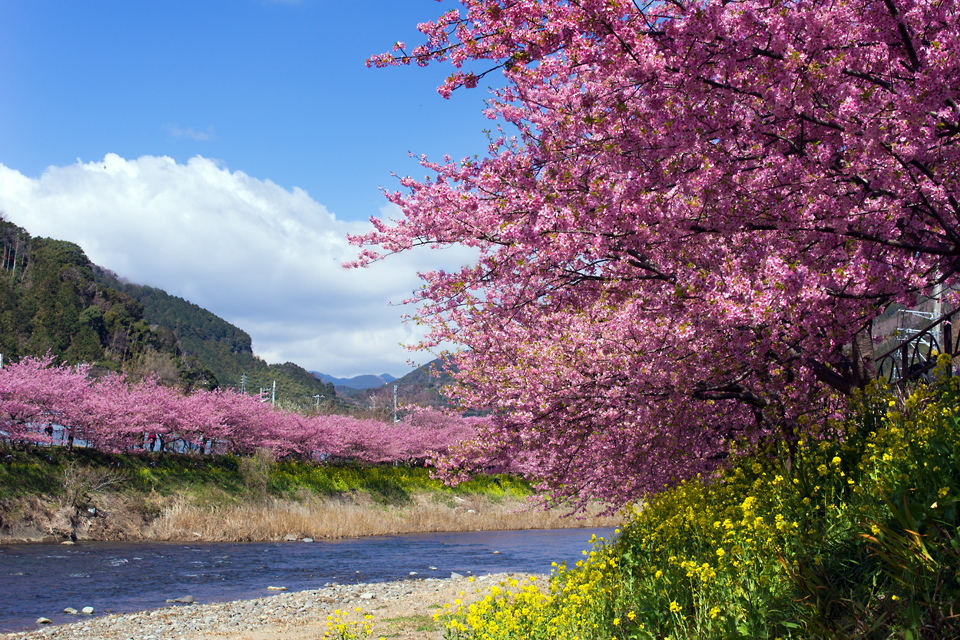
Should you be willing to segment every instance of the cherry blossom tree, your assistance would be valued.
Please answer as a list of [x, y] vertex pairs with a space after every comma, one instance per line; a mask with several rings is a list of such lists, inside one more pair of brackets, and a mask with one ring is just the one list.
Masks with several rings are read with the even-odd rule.
[[502, 78], [489, 103], [488, 116], [502, 123], [484, 158], [422, 162], [432, 177], [400, 180], [405, 190], [388, 194], [405, 216], [392, 222], [374, 219], [375, 231], [352, 239], [362, 247], [357, 266], [416, 246], [461, 244], [478, 249], [478, 261], [457, 271], [427, 273], [416, 298], [431, 332], [423, 347], [455, 342], [462, 403], [497, 408], [494, 425], [450, 463], [452, 468], [521, 464], [556, 495], [627, 500], [714, 467], [734, 442], [794, 441], [809, 414], [831, 410], [830, 389], [847, 395], [871, 379], [871, 321], [889, 301], [909, 303], [938, 284], [955, 284], [960, 255], [960, 50], [957, 0], [666, 1], [584, 0], [460, 0], [463, 6], [419, 27], [426, 41], [408, 52], [403, 43], [369, 61], [371, 65], [451, 63], [453, 70], [440, 94]]
[[450, 410], [406, 405], [404, 419], [395, 424], [396, 438], [405, 440], [405, 459], [427, 459], [435, 463], [438, 456], [446, 456], [463, 443], [475, 438], [479, 430], [486, 426], [490, 419], [483, 417], [464, 417]]
[[85, 405], [91, 427], [88, 442], [91, 446], [105, 451], [118, 452], [132, 451], [142, 447], [150, 428], [147, 407], [153, 404], [146, 397], [128, 384], [124, 375], [108, 374], [96, 380], [87, 380], [87, 389]]
[[71, 444], [78, 438], [89, 438], [91, 421], [88, 405], [89, 365], [55, 365], [53, 356], [49, 354], [43, 357], [27, 357], [0, 370], [0, 429], [8, 441], [51, 442], [58, 436], [66, 443]]

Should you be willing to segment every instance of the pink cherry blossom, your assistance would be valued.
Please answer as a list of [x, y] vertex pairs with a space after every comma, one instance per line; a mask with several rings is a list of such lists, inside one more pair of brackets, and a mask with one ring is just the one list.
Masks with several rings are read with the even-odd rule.
[[461, 0], [462, 7], [419, 27], [425, 39], [412, 56], [374, 56], [371, 65], [442, 63], [453, 66], [441, 95], [499, 79], [486, 114], [502, 123], [486, 156], [459, 161], [422, 159], [431, 179], [404, 178], [388, 198], [404, 211], [401, 220], [374, 220], [375, 231], [352, 239], [361, 249], [356, 266], [421, 245], [476, 247], [479, 260], [456, 271], [423, 273], [424, 285], [413, 297], [430, 332], [422, 347], [456, 344], [460, 403], [495, 410], [493, 423], [448, 462], [452, 469], [521, 466], [559, 498], [602, 497], [616, 504], [716, 467], [734, 442], [795, 441], [808, 418], [829, 414], [845, 394], [869, 381], [869, 331], [872, 319], [890, 302], [912, 303], [940, 281], [952, 286], [960, 263], [960, 37], [958, 0], [865, 0], [786, 3], [776, 0], [674, 2]]
[[0, 370], [0, 439], [12, 442], [51, 444], [81, 444], [112, 452], [137, 452], [153, 442], [157, 450], [188, 452], [250, 454], [259, 448], [268, 448], [281, 458], [290, 456], [317, 461], [347, 459], [370, 463], [409, 461], [424, 462], [440, 454], [446, 454], [456, 442], [474, 437], [480, 420], [429, 409], [410, 408], [403, 420], [393, 423], [335, 415], [306, 415], [280, 410], [256, 398], [232, 390], [196, 391], [189, 396], [150, 377], [131, 385], [124, 376], [111, 374], [94, 379], [89, 376], [90, 366], [55, 365], [53, 355], [42, 358], [25, 358]]

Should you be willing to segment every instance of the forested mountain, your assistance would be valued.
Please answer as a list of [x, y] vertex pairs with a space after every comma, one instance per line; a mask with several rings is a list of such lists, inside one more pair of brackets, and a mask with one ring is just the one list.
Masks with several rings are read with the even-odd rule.
[[[143, 316], [143, 306], [131, 296], [115, 289], [99, 285], [94, 278], [94, 266], [79, 247], [72, 243], [45, 238], [33, 238], [22, 229], [0, 218], [0, 253], [3, 257], [0, 278], [0, 353], [10, 360], [26, 355], [42, 355], [49, 351], [65, 362], [92, 362], [102, 369], [123, 370], [135, 376], [143, 374], [159, 361], [174, 361], [178, 356], [174, 336], [153, 330]], [[193, 363], [178, 362], [175, 367], [185, 373], [195, 367]]]
[[107, 270], [98, 267], [95, 271], [97, 281], [129, 294], [144, 306], [144, 316], [151, 325], [172, 332], [182, 353], [197, 360], [213, 372], [222, 386], [240, 389], [245, 386], [248, 393], [258, 393], [262, 388], [268, 396], [273, 393], [273, 383], [277, 382], [277, 402], [290, 409], [306, 409], [317, 404], [327, 404], [335, 399], [334, 385], [325, 383], [295, 363], [268, 364], [253, 353], [251, 338], [246, 332], [193, 303], [156, 288], [125, 282]]
[[250, 335], [201, 307], [155, 288], [123, 282], [118, 276], [91, 263], [79, 245], [46, 238], [33, 238], [24, 230], [0, 217], [0, 352], [8, 359], [51, 352], [64, 362], [91, 362], [97, 370], [123, 371], [135, 379], [152, 374], [168, 384], [175, 384], [188, 390], [196, 386], [211, 388], [219, 386], [240, 388], [246, 373], [246, 390], [252, 394], [266, 388], [270, 394], [276, 381], [277, 403], [292, 409], [306, 409], [319, 402], [325, 404], [335, 401], [333, 385], [325, 384], [294, 363], [270, 365], [253, 354]]

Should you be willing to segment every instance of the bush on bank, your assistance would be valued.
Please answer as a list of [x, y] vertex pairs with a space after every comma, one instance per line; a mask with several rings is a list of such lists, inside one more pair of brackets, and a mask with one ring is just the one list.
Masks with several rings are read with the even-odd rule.
[[696, 480], [656, 496], [634, 513], [616, 541], [600, 543], [576, 567], [558, 567], [546, 591], [527, 583], [501, 589], [450, 619], [447, 638], [500, 640], [552, 638], [620, 640], [649, 639], [951, 638], [960, 636], [960, 537], [957, 532], [960, 489], [960, 381], [954, 378], [942, 385], [919, 386], [907, 397], [876, 388], [854, 403], [848, 421], [827, 426], [800, 443], [789, 465], [785, 454], [746, 458], [716, 481]]

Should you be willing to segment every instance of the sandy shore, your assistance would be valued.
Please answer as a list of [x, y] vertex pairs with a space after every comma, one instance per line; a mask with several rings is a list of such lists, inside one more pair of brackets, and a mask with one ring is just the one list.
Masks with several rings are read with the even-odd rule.
[[[529, 574], [500, 573], [470, 578], [454, 574], [449, 578], [330, 586], [321, 589], [297, 592], [281, 592], [256, 599], [221, 603], [174, 604], [160, 609], [136, 613], [86, 617], [76, 623], [40, 626], [35, 630], [4, 635], [0, 638], [24, 640], [54, 639], [65, 640], [321, 640], [330, 628], [330, 616], [342, 617], [349, 622], [365, 621], [373, 625], [370, 638], [388, 637], [392, 640], [439, 639], [443, 638], [443, 624], [434, 620], [434, 614], [459, 599], [466, 604], [484, 596], [491, 587], [511, 579], [527, 580]], [[364, 633], [356, 632], [357, 637], [369, 637]], [[337, 611], [346, 612], [346, 616], [340, 616]]]

